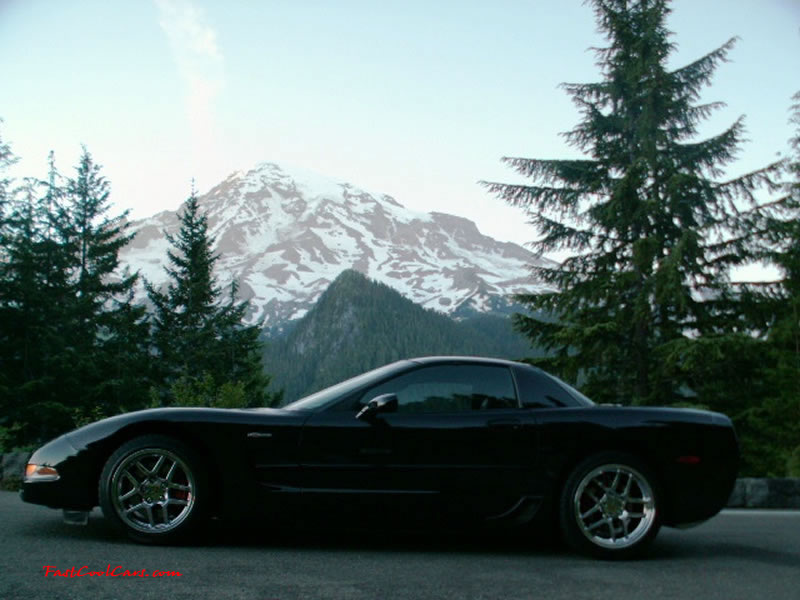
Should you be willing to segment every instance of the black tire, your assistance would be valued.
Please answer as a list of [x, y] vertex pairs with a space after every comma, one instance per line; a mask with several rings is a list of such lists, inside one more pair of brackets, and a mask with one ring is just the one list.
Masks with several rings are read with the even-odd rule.
[[185, 540], [202, 519], [207, 499], [207, 485], [201, 462], [191, 448], [176, 439], [160, 435], [145, 435], [126, 442], [111, 455], [103, 468], [99, 483], [99, 500], [105, 517], [124, 530], [130, 538], [142, 543], [173, 543]]
[[579, 463], [570, 474], [562, 490], [559, 505], [559, 517], [562, 534], [567, 544], [575, 551], [605, 559], [625, 559], [634, 558], [642, 554], [657, 535], [661, 522], [660, 494], [657, 479], [646, 464], [631, 455], [619, 452], [603, 452], [591, 456]]

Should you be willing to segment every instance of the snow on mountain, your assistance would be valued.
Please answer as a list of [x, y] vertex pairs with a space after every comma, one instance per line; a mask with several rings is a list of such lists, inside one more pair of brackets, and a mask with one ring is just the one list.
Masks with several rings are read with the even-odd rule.
[[[544, 261], [517, 244], [500, 242], [480, 233], [473, 221], [444, 213], [418, 213], [407, 209], [388, 195], [371, 193], [353, 185], [297, 168], [265, 162], [250, 171], [234, 173], [199, 199], [201, 208], [207, 212], [210, 232], [216, 239], [219, 256], [216, 274], [221, 285], [238, 279], [241, 297], [251, 300], [251, 322], [262, 319], [269, 328], [303, 316], [332, 281], [344, 270], [352, 268], [393, 288], [420, 305], [447, 313], [466, 310], [488, 311], [515, 293], [546, 289], [531, 278], [527, 265]], [[164, 233], [176, 234], [179, 227], [177, 212], [166, 211], [131, 224], [136, 238], [121, 252], [121, 262], [157, 285], [166, 281], [165, 266], [168, 244]]]

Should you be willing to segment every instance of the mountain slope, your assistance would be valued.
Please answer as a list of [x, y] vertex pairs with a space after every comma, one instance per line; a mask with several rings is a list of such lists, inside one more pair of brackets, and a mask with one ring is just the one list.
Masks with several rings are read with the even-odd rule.
[[354, 270], [347, 270], [340, 275], [321, 296], [318, 302], [297, 324], [287, 337], [270, 341], [265, 356], [265, 368], [272, 376], [275, 389], [285, 389], [285, 401], [290, 401], [354, 375], [399, 359], [432, 354], [449, 355], [476, 355], [515, 358], [532, 355], [528, 342], [512, 330], [508, 317], [485, 315], [459, 322], [437, 312], [424, 309], [384, 284], [370, 280]]
[[[217, 277], [222, 284], [238, 278], [242, 298], [251, 300], [250, 323], [263, 319], [267, 327], [274, 328], [305, 315], [331, 282], [344, 270], [353, 269], [386, 284], [422, 306], [450, 314], [465, 315], [502, 309], [510, 295], [544, 288], [531, 278], [528, 268], [529, 264], [546, 262], [516, 244], [499, 242], [480, 233], [473, 222], [450, 214], [410, 212], [388, 195], [370, 193], [357, 187], [309, 172], [266, 162], [245, 173], [234, 173], [199, 199], [209, 218], [210, 230], [217, 240]], [[164, 266], [168, 244], [163, 233], [176, 234], [178, 227], [177, 213], [167, 211], [132, 224], [137, 237], [121, 252], [121, 262], [158, 285], [165, 281]]]

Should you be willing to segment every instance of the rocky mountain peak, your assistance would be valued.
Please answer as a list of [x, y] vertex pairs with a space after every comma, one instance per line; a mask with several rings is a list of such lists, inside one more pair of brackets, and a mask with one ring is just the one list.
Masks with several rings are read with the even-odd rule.
[[[379, 282], [383, 282], [418, 304], [449, 314], [467, 310], [488, 311], [502, 305], [511, 294], [534, 291], [543, 287], [529, 275], [528, 265], [541, 260], [517, 244], [499, 242], [480, 233], [474, 221], [443, 213], [419, 213], [407, 209], [393, 198], [299, 168], [273, 163], [262, 163], [248, 171], [235, 172], [199, 198], [200, 206], [207, 212], [210, 230], [217, 242], [219, 281], [224, 284], [235, 278], [239, 280], [241, 297], [251, 300], [251, 321], [264, 320], [267, 327], [274, 327], [305, 314], [331, 282], [345, 269], [354, 269]], [[176, 233], [179, 226], [177, 212], [166, 211], [132, 224], [137, 237], [121, 253], [122, 262], [158, 285], [167, 279], [164, 270], [168, 245], [164, 233]]]

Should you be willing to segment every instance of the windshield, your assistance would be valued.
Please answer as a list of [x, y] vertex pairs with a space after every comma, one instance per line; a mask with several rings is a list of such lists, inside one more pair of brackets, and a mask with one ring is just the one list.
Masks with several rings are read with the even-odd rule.
[[376, 382], [399, 371], [403, 370], [414, 363], [404, 360], [380, 367], [334, 385], [291, 403], [283, 408], [289, 410], [316, 410], [331, 402], [344, 397], [355, 390], [372, 382]]

